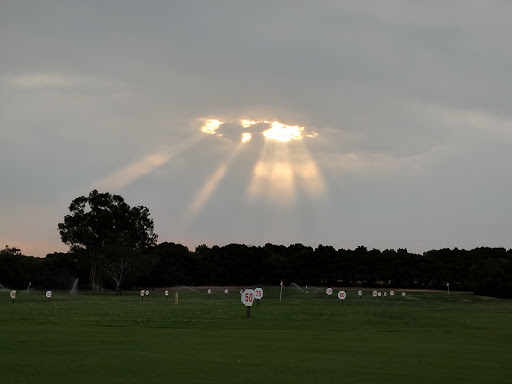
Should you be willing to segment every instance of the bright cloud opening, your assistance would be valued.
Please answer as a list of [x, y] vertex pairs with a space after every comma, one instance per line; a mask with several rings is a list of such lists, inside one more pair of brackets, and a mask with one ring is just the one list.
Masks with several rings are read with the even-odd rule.
[[302, 134], [304, 127], [286, 125], [277, 121], [271, 122], [271, 128], [263, 132], [263, 135], [268, 139], [284, 142], [288, 142], [292, 140], [302, 140]]
[[258, 123], [257, 122], [252, 120], [246, 120], [242, 119], [240, 122], [243, 128], [249, 128], [254, 125]]
[[250, 141], [252, 137], [251, 133], [245, 132], [243, 134], [242, 132], [242, 137], [241, 141], [244, 142], [248, 142]]
[[[305, 138], [315, 138], [319, 135], [315, 132], [305, 132], [305, 128], [303, 126], [295, 125], [289, 125], [278, 121], [258, 120], [242, 119], [238, 121], [242, 129], [247, 130], [254, 130], [250, 133], [245, 131], [242, 135], [242, 142], [249, 142], [254, 134], [262, 134], [266, 139], [284, 143], [292, 141], [299, 141]], [[202, 132], [219, 136], [224, 136], [223, 132], [225, 128], [220, 126], [226, 122], [215, 119], [205, 119], [201, 129]], [[254, 128], [257, 124], [258, 128]], [[267, 129], [264, 129], [266, 124]], [[233, 124], [229, 124], [228, 125], [233, 126]]]
[[217, 132], [216, 132], [218, 129], [224, 122], [214, 119], [206, 119], [201, 129], [201, 131], [205, 133], [212, 134], [217, 134]]

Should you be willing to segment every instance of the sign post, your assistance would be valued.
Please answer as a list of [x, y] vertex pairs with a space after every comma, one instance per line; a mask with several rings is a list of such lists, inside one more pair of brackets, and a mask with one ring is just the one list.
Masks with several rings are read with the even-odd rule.
[[333, 292], [332, 287], [331, 289], [330, 287], [326, 289], [326, 294], [329, 296], [331, 296]]
[[52, 292], [51, 291], [47, 291], [46, 294], [47, 299], [50, 300], [52, 295]]
[[448, 294], [449, 296], [450, 293], [449, 286], [449, 282], [446, 283]]
[[144, 301], [144, 299], [145, 291], [143, 290], [140, 291], [141, 300]]
[[263, 289], [259, 287], [254, 290], [255, 299], [256, 299], [257, 306], [259, 306], [259, 301], [262, 299], [263, 295]]
[[10, 297], [12, 298], [12, 303], [16, 302], [15, 301], [16, 295], [16, 290], [12, 290], [10, 293]]
[[166, 290], [165, 289], [164, 294], [166, 298], [167, 300], [168, 298], [169, 292], [170, 291]]
[[254, 290], [250, 289], [246, 289], [243, 293], [241, 297], [241, 299], [242, 303], [246, 306], [247, 310], [247, 317], [250, 318], [250, 309], [254, 301], [255, 295], [255, 294]]
[[358, 296], [359, 296], [361, 300], [362, 298], [362, 294], [363, 294], [362, 290], [359, 290], [358, 292]]
[[284, 285], [282, 280], [281, 279], [280, 286], [280, 302], [282, 297], [282, 293], [283, 285]]
[[179, 301], [178, 292], [176, 292], [175, 295], [175, 304], [177, 305]]
[[343, 305], [344, 303], [345, 298], [346, 300], [346, 292], [342, 290], [338, 292], [338, 297], [341, 301]]

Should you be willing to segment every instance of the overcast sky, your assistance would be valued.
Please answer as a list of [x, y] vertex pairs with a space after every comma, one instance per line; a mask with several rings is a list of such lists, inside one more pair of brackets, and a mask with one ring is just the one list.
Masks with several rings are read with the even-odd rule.
[[0, 1], [0, 245], [17, 246], [26, 255], [44, 256], [55, 251], [67, 251], [57, 231], [73, 199], [95, 190], [122, 195], [130, 206], [148, 206], [160, 241], [171, 241], [189, 246], [240, 243], [251, 245], [278, 244], [332, 245], [336, 248], [406, 248], [414, 253], [439, 248], [490, 246], [512, 247], [512, 44], [512, 3], [504, 0], [460, 1], [223, 0], [185, 1]]

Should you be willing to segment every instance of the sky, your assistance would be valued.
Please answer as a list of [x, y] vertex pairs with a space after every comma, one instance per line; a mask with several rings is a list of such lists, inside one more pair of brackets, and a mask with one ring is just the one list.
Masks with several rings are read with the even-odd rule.
[[382, 250], [404, 248], [417, 253], [439, 248], [512, 247], [512, 149], [512, 44], [512, 3], [504, 0], [365, 1], [303, 0], [78, 1], [0, 1], [0, 244], [20, 248], [23, 254], [44, 257], [47, 253], [68, 251], [57, 230], [74, 198], [88, 195], [92, 189], [121, 195], [130, 206], [148, 206], [160, 241], [180, 243], [192, 249], [201, 244], [222, 246], [231, 243], [252, 245], [279, 244], [329, 245], [349, 250], [361, 245]]

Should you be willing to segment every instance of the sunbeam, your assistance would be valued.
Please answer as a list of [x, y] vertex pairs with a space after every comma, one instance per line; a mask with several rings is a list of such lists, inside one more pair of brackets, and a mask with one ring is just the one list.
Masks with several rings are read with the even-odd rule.
[[203, 139], [203, 135], [197, 134], [166, 150], [148, 155], [139, 160], [128, 165], [122, 169], [94, 183], [90, 188], [94, 188], [102, 190], [119, 190], [134, 182], [158, 168], [167, 163], [173, 158], [180, 154], [189, 148], [194, 144]]
[[272, 140], [266, 140], [261, 154], [253, 169], [252, 178], [248, 188], [248, 197], [252, 200], [263, 197], [279, 205], [290, 205], [295, 202], [298, 184], [302, 188], [311, 199], [322, 195], [325, 191], [326, 187], [325, 182], [318, 168], [306, 146], [302, 141], [298, 140], [293, 143], [277, 139]]
[[271, 201], [277, 202], [280, 204], [292, 204], [295, 198], [294, 174], [290, 159], [290, 155], [289, 146], [284, 143], [266, 140], [261, 154], [253, 169], [253, 175], [248, 190], [249, 197], [253, 199], [257, 197], [264, 196], [268, 197]]
[[219, 184], [224, 177], [231, 163], [239, 153], [244, 144], [243, 142], [240, 142], [233, 153], [226, 159], [208, 179], [204, 184], [200, 191], [196, 195], [187, 209], [186, 220], [191, 220], [202, 210], [204, 206], [209, 200], [217, 188]]
[[[295, 204], [299, 190], [310, 198], [317, 198], [326, 192], [326, 184], [321, 173], [305, 143], [305, 139], [315, 139], [319, 134], [299, 125], [289, 125], [276, 120], [239, 119], [237, 123], [240, 128], [242, 143], [247, 143], [256, 135], [264, 136], [264, 142], [261, 154], [253, 168], [252, 176], [247, 191], [248, 199], [253, 200], [262, 198], [269, 202], [284, 206]], [[195, 198], [189, 209], [189, 215], [195, 215], [200, 211], [225, 175], [228, 163], [221, 165]], [[226, 123], [216, 118], [202, 119], [201, 132], [222, 137], [226, 134], [225, 138], [233, 141], [236, 137], [236, 124], [230, 122]]]

